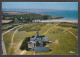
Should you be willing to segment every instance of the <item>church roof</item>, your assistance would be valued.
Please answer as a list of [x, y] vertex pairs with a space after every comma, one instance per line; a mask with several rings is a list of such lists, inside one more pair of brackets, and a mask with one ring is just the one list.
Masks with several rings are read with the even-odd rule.
[[49, 47], [35, 47], [34, 50], [37, 51], [42, 51], [40, 52], [45, 51], [49, 51], [50, 50]]

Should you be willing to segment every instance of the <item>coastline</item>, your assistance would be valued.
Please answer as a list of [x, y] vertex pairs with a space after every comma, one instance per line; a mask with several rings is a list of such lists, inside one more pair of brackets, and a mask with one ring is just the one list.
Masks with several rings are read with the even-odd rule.
[[74, 23], [78, 23], [78, 20], [63, 20], [60, 19], [56, 20], [43, 20], [39, 22], [63, 22]]

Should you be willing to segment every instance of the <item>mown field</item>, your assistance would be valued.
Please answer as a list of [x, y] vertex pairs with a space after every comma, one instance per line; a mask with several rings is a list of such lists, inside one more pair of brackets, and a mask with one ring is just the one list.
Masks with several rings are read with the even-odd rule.
[[[74, 24], [70, 23], [30, 23], [32, 24], [28, 24], [24, 26], [21, 28], [20, 27], [17, 31], [17, 28], [12, 31], [11, 31], [3, 36], [6, 47], [7, 53], [9, 55], [77, 55], [78, 53], [78, 28], [77, 30], [78, 25], [73, 23]], [[40, 52], [30, 51], [26, 51], [22, 50], [21, 52], [20, 47], [21, 45], [23, 40], [27, 37], [30, 37], [34, 35], [35, 37], [36, 33], [36, 29], [38, 28], [39, 30], [39, 35], [45, 35], [43, 36], [48, 37], [49, 41], [55, 42], [57, 43], [53, 43], [49, 45], [46, 46], [49, 46], [51, 50], [50, 52]]]

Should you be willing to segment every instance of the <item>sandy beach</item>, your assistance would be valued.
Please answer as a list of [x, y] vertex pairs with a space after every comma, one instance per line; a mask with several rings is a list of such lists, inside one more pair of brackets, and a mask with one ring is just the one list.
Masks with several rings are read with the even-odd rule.
[[78, 23], [78, 20], [43, 20], [39, 22], [63, 22], [74, 23]]
[[12, 22], [12, 20], [2, 20], [2, 23], [7, 23]]

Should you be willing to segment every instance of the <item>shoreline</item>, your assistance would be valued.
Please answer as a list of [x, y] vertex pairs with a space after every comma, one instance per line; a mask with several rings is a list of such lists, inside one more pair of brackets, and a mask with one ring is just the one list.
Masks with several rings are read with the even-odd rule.
[[39, 22], [63, 22], [74, 23], [78, 23], [78, 20], [62, 20], [58, 19], [60, 20], [43, 20]]

